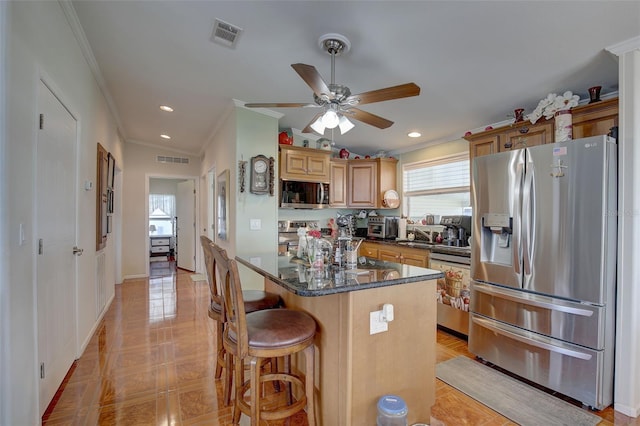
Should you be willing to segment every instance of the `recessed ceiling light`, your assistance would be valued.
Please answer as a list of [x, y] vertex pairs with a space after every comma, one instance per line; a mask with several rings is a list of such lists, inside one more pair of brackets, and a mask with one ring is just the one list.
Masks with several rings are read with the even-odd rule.
[[408, 133], [408, 136], [412, 138], [416, 138], [421, 136], [421, 133], [417, 132], [412, 132]]
[[171, 139], [171, 137], [169, 135], [165, 134], [161, 134], [160, 137], [164, 139], [168, 139], [167, 140]]
[[167, 105], [161, 105], [160, 108], [163, 111], [168, 112], [172, 112], [174, 111], [173, 108]]

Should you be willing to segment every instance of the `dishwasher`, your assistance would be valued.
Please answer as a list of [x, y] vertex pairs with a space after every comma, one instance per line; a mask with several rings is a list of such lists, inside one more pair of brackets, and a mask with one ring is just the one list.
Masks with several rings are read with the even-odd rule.
[[430, 256], [430, 268], [444, 272], [445, 277], [437, 280], [437, 324], [455, 332], [468, 336], [469, 324], [470, 280], [470, 247], [434, 246]]

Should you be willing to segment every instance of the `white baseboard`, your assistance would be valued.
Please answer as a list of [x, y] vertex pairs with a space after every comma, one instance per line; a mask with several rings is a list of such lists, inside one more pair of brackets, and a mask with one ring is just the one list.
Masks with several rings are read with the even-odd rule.
[[150, 276], [147, 274], [136, 274], [132, 275], [127, 275], [123, 277], [123, 285], [125, 281], [129, 279], [134, 279], [147, 278]]

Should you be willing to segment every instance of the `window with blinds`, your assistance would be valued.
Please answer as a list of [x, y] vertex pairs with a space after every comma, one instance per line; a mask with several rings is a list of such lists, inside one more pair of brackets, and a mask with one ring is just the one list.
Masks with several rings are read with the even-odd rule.
[[171, 194], [149, 194], [149, 236], [165, 236], [174, 234], [174, 223], [173, 219], [175, 215], [176, 207], [175, 195]]
[[430, 160], [407, 164], [403, 165], [403, 214], [414, 221], [422, 219], [426, 214], [443, 215], [455, 215], [470, 214], [470, 163], [468, 153], [462, 153], [457, 155]]

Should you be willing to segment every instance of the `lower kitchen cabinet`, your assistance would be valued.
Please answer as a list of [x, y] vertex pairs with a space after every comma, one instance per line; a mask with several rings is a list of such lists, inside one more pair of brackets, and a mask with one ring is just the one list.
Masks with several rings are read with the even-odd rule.
[[371, 242], [363, 242], [359, 250], [359, 254], [366, 257], [374, 258], [380, 260], [428, 268], [429, 264], [429, 260], [430, 250], [418, 248], [414, 248], [390, 244], [386, 244]]
[[365, 242], [361, 243], [359, 250], [359, 255], [375, 259], [379, 259], [379, 248], [380, 244], [365, 241]]
[[417, 266], [426, 268], [429, 267], [429, 257], [430, 251], [425, 249], [418, 249], [413, 248], [409, 249], [401, 249], [401, 263], [409, 265]]

